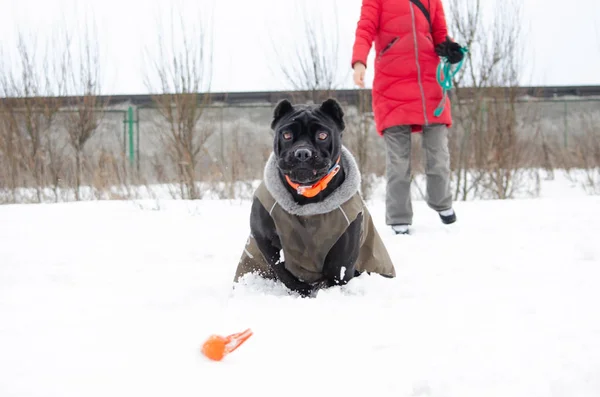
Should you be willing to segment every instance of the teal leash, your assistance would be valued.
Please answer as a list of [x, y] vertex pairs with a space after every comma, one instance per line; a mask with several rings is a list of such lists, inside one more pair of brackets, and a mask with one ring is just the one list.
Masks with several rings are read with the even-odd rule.
[[[448, 94], [448, 93], [453, 87], [453, 79], [455, 75], [459, 72], [462, 67], [465, 60], [464, 56], [463, 57], [460, 62], [453, 68], [452, 64], [449, 63], [446, 57], [442, 57], [440, 62], [437, 68], [437, 80], [441, 87], [443, 91], [443, 97], [439, 105], [434, 111], [434, 116], [439, 117], [443, 113]], [[469, 51], [465, 48], [461, 48], [461, 50], [465, 55]]]

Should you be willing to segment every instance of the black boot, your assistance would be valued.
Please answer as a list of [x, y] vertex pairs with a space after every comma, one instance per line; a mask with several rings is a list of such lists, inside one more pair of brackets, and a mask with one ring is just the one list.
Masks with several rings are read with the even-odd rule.
[[444, 224], [451, 224], [455, 222], [456, 222], [456, 214], [452, 208], [450, 208], [450, 209], [438, 212], [441, 219]]
[[408, 235], [409, 233], [409, 225], [407, 224], [397, 224], [391, 226], [392, 230], [398, 235], [399, 234], [403, 234]]

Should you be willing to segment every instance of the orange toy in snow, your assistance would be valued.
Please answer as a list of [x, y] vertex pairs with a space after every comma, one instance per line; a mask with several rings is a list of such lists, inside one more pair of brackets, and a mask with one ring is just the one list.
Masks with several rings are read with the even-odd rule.
[[224, 337], [219, 335], [211, 335], [205, 342], [202, 347], [202, 353], [208, 358], [215, 361], [220, 361], [228, 354], [235, 350], [250, 337], [254, 333], [249, 329], [245, 330], [245, 331]]

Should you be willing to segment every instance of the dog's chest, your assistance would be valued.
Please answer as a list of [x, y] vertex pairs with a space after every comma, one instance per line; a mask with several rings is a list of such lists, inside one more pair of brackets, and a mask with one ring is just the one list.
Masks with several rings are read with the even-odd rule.
[[296, 276], [306, 281], [311, 282], [317, 281], [321, 276], [327, 255], [335, 243], [346, 230], [350, 222], [349, 216], [355, 217], [355, 214], [346, 214], [343, 208], [339, 207], [331, 212], [308, 216], [301, 216], [290, 214], [279, 208], [275, 209], [272, 214], [283, 249], [286, 268]]

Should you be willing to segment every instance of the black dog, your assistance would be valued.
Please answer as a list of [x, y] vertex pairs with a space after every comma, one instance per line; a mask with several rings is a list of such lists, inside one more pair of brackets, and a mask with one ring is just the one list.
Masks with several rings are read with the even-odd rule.
[[341, 143], [345, 127], [344, 112], [337, 101], [329, 99], [318, 105], [293, 105], [287, 100], [281, 101], [275, 108], [271, 127], [274, 132], [274, 149], [265, 167], [263, 183], [256, 189], [250, 216], [250, 235], [238, 266], [234, 282], [248, 273], [256, 273], [263, 277], [279, 280], [292, 290], [304, 296], [312, 295], [321, 288], [344, 284], [363, 272], [373, 272], [388, 277], [395, 277], [394, 266], [373, 224], [369, 213], [359, 193], [360, 174], [353, 156]]

